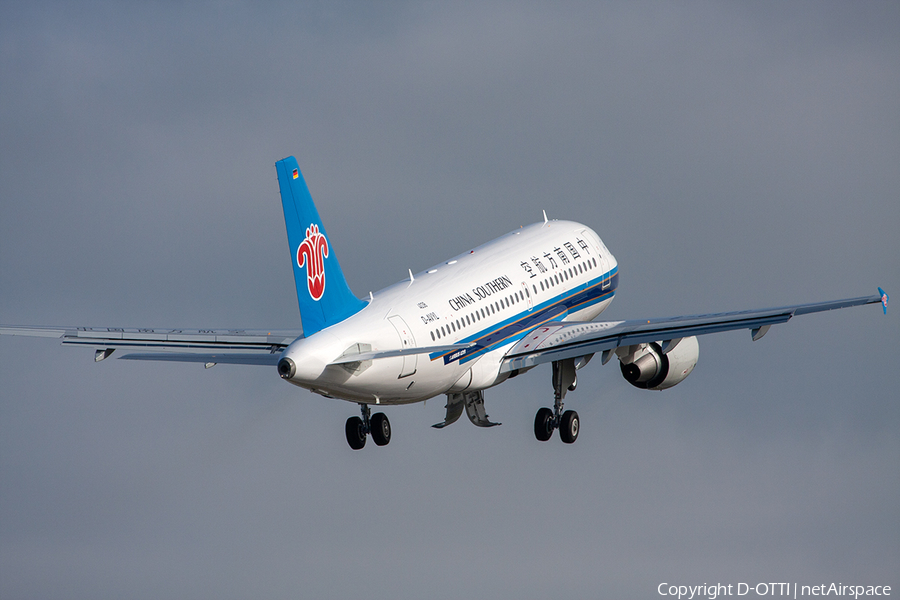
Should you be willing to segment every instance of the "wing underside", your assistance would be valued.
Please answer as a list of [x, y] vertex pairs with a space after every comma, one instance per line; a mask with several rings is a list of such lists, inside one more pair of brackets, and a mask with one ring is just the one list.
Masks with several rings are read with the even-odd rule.
[[618, 348], [662, 341], [664, 349], [674, 347], [682, 338], [733, 330], [750, 329], [754, 340], [760, 339], [771, 325], [784, 323], [795, 316], [868, 304], [883, 303], [886, 308], [887, 296], [879, 289], [880, 295], [767, 309], [653, 319], [606, 322], [551, 322], [533, 330], [509, 351], [503, 361], [501, 372], [515, 371], [550, 362], [591, 355], [598, 352], [604, 353], [604, 362], [609, 359], [611, 353]]

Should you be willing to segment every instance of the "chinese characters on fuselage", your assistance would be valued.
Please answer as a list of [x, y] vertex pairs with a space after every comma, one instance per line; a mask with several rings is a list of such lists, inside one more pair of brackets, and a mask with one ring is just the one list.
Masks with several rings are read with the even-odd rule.
[[[528, 278], [533, 278], [548, 271], [540, 257], [532, 256], [527, 260], [520, 261], [520, 265], [528, 275]], [[554, 253], [563, 264], [569, 264], [570, 260], [562, 248], [556, 247], [551, 251], [546, 252], [542, 255], [550, 265], [550, 268], [558, 268], [557, 262], [554, 257]], [[571, 242], [566, 242], [562, 245], [574, 261], [580, 258], [581, 254]], [[576, 238], [576, 243], [586, 255], [590, 255], [590, 248], [586, 241], [580, 238]]]

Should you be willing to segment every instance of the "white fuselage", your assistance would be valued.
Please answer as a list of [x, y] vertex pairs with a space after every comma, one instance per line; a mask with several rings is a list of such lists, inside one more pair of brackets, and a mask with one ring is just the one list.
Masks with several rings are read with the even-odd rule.
[[[282, 353], [296, 364], [296, 371], [290, 382], [324, 395], [361, 403], [384, 404], [406, 404], [454, 391], [485, 389], [509, 377], [509, 373], [499, 374], [500, 361], [508, 349], [534, 327], [553, 320], [592, 320], [610, 304], [617, 286], [617, 263], [595, 232], [584, 225], [568, 221], [551, 221], [523, 227], [375, 293], [366, 307], [354, 315], [307, 338], [298, 338]], [[355, 353], [474, 343], [470, 348], [340, 364], [329, 364], [343, 356]]]

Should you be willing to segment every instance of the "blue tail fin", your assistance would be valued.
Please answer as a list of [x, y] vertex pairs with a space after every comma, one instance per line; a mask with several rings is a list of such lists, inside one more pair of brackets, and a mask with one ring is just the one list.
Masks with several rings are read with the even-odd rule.
[[294, 156], [276, 162], [276, 167], [282, 202], [304, 335], [309, 336], [354, 314], [364, 307], [366, 303], [353, 295], [348, 286]]

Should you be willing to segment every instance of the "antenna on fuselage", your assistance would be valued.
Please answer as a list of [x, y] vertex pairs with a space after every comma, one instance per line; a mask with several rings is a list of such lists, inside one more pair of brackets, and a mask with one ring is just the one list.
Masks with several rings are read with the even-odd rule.
[[545, 210], [542, 210], [544, 221], [545, 225], [548, 222], [548, 218]]

